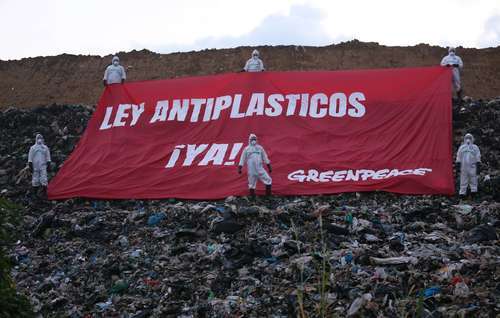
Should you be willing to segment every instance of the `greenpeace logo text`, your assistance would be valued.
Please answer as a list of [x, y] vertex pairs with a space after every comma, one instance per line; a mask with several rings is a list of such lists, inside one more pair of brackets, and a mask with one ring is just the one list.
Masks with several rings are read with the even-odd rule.
[[408, 175], [423, 176], [432, 171], [430, 168], [418, 168], [416, 169], [407, 169], [403, 170], [395, 169], [369, 170], [370, 169], [350, 170], [341, 170], [335, 171], [331, 170], [322, 172], [312, 169], [307, 171], [303, 170], [296, 170], [288, 175], [288, 180], [299, 182], [314, 182], [318, 183], [333, 182], [360, 181], [375, 180], [379, 180], [391, 178]]

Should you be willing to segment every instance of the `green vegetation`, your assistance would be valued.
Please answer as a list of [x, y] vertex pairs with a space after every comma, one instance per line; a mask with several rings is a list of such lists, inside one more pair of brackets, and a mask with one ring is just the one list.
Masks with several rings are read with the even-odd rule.
[[20, 224], [20, 214], [21, 208], [14, 204], [3, 198], [0, 198], [0, 317], [4, 318], [13, 317], [34, 317], [34, 314], [27, 298], [16, 293], [15, 286], [10, 276], [11, 265], [9, 260], [6, 255], [6, 249], [16, 238], [15, 227]]

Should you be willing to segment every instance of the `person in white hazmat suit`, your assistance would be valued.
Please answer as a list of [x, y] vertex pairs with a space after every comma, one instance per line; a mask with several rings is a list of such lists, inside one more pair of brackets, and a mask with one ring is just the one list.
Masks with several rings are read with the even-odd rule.
[[449, 47], [448, 52], [450, 53], [441, 60], [441, 66], [453, 67], [452, 74], [452, 83], [453, 91], [456, 93], [459, 100], [462, 100], [462, 90], [460, 76], [461, 69], [463, 68], [463, 63], [461, 58], [455, 54], [456, 52], [454, 47]]
[[474, 144], [474, 140], [473, 136], [468, 132], [464, 137], [464, 142], [459, 148], [457, 152], [456, 162], [459, 167], [456, 168], [460, 170], [460, 186], [459, 195], [463, 197], [467, 192], [467, 188], [470, 187], [472, 197], [478, 190], [478, 174], [480, 173], [481, 163], [481, 157], [480, 150], [478, 146]]
[[124, 83], [124, 82], [126, 78], [126, 73], [124, 67], [120, 65], [119, 57], [117, 56], [113, 56], [112, 60], [112, 64], [107, 67], [104, 73], [103, 82], [104, 86], [111, 84], [120, 83]]
[[252, 56], [246, 63], [243, 70], [246, 72], [260, 72], [265, 70], [264, 65], [262, 61], [259, 57], [259, 53], [257, 49], [252, 52]]
[[258, 179], [266, 186], [266, 196], [271, 195], [271, 191], [272, 179], [263, 167], [263, 162], [267, 165], [270, 174], [272, 171], [270, 161], [263, 147], [257, 143], [257, 136], [254, 134], [249, 134], [249, 145], [243, 150], [238, 167], [238, 173], [241, 174], [244, 165], [247, 164], [248, 182], [250, 197], [255, 198], [255, 191]]
[[28, 162], [30, 169], [32, 173], [32, 186], [37, 189], [41, 186], [44, 190], [46, 188], [48, 183], [47, 172], [47, 168], [50, 168], [51, 158], [50, 151], [48, 147], [44, 144], [44, 139], [41, 134], [37, 134], [35, 139], [36, 141], [34, 145], [30, 147], [28, 155]]

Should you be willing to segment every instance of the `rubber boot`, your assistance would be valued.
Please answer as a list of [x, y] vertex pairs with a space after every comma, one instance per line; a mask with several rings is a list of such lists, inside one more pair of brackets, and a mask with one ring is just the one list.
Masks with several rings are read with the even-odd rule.
[[272, 190], [271, 192], [272, 186], [273, 185], [266, 185], [266, 191], [265, 193], [267, 197], [271, 196]]
[[40, 190], [40, 196], [42, 200], [46, 200], [48, 199], [47, 186], [41, 186], [40, 188], [41, 192]]
[[458, 103], [461, 105], [462, 102], [463, 92], [461, 88], [457, 93]]
[[256, 196], [255, 189], [249, 189], [249, 195], [251, 200], [255, 200], [256, 198]]
[[43, 191], [44, 193], [43, 188], [44, 188], [43, 186], [39, 186], [38, 188], [37, 186], [36, 195], [37, 199], [39, 200], [43, 200]]
[[33, 186], [30, 191], [30, 199], [32, 202], [37, 200], [39, 199], [38, 195], [39, 191], [39, 187], [37, 187]]
[[471, 190], [470, 194], [471, 200], [474, 200], [477, 196], [477, 192], [472, 192]]

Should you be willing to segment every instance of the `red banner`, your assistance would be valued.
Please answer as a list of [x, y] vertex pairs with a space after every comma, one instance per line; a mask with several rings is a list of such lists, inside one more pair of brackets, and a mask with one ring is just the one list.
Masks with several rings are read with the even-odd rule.
[[[452, 194], [454, 190], [452, 170], [451, 71], [442, 67], [345, 71], [240, 73], [151, 81], [134, 82], [107, 86], [80, 142], [49, 186], [49, 199], [59, 199], [75, 197], [152, 199], [157, 198], [215, 199], [235, 195], [247, 195], [248, 185], [246, 168], [241, 176], [237, 172], [237, 165], [251, 133], [256, 133], [272, 164], [273, 193], [280, 195], [320, 194], [378, 190], [409, 194]], [[264, 186], [259, 183], [256, 193], [262, 193]]]

